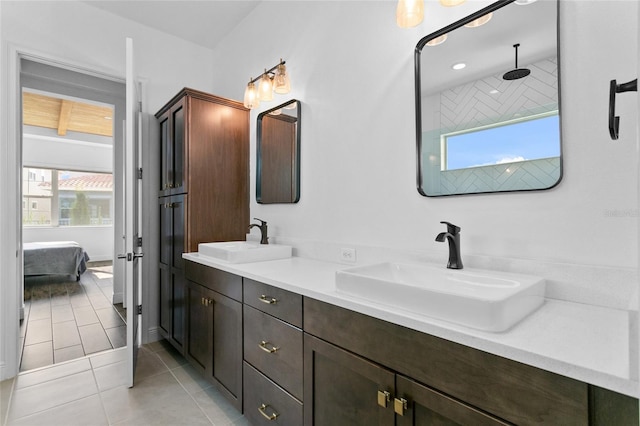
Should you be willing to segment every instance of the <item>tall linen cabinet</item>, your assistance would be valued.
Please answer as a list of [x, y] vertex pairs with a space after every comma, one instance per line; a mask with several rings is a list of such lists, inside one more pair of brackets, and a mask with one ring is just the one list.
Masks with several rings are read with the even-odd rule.
[[221, 241], [244, 240], [249, 222], [249, 110], [238, 102], [191, 89], [184, 88], [156, 113], [160, 130], [161, 157], [159, 191], [160, 242], [159, 325], [160, 334], [184, 355], [185, 352], [187, 311], [186, 282], [182, 252], [197, 252], [199, 243]]

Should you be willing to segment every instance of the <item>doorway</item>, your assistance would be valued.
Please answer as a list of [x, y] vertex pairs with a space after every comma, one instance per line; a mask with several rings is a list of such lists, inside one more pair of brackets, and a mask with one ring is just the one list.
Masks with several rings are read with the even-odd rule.
[[[23, 296], [20, 346], [24, 348], [20, 371], [55, 363], [123, 346], [126, 341], [125, 316], [122, 307], [124, 265], [114, 261], [114, 254], [122, 244], [118, 239], [124, 234], [123, 177], [123, 124], [125, 112], [125, 86], [123, 82], [76, 71], [29, 59], [21, 58], [20, 63], [20, 81], [23, 115], [22, 138], [22, 226], [20, 235], [24, 256], [20, 276], [25, 277], [20, 292]], [[67, 247], [53, 249], [49, 246], [65, 246], [72, 242], [81, 248], [77, 274], [56, 269], [55, 256]], [[28, 244], [35, 245], [35, 272], [28, 269], [34, 264], [27, 257]], [[47, 246], [46, 267], [42, 269], [42, 256], [38, 257], [38, 244]], [[49, 103], [49, 111], [37, 110], [36, 105], [44, 108]], [[61, 262], [65, 262], [66, 251]]]

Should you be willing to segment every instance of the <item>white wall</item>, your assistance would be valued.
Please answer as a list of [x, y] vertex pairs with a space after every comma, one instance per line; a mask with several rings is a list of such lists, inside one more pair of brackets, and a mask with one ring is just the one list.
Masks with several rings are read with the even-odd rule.
[[[427, 1], [425, 22], [415, 29], [399, 29], [394, 22], [395, 2], [263, 2], [215, 51], [216, 62], [229, 64], [215, 80], [214, 92], [224, 96], [239, 98], [249, 78], [284, 57], [292, 74], [292, 97], [303, 101], [301, 201], [296, 205], [257, 205], [252, 187], [251, 216], [268, 220], [273, 235], [352, 244], [437, 251], [446, 262], [446, 245], [434, 242], [435, 235], [442, 230], [439, 220], [448, 220], [462, 227], [462, 254], [635, 269], [639, 260], [636, 235], [638, 209], [636, 137], [637, 104], [632, 96], [620, 97], [616, 110], [623, 114], [620, 141], [612, 142], [607, 134], [608, 80], [628, 81], [637, 75], [637, 58], [614, 46], [637, 44], [637, 2], [572, 0], [561, 3], [561, 71], [563, 122], [564, 178], [557, 188], [544, 192], [476, 195], [432, 199], [419, 196], [415, 188], [415, 147], [413, 51], [418, 40], [447, 23], [489, 3], [481, 1], [468, 2], [465, 8], [444, 9], [433, 1]], [[252, 181], [255, 181], [255, 120], [259, 111], [275, 106], [276, 102], [264, 103], [252, 114]]]
[[[9, 205], [18, 200], [17, 139], [17, 99], [16, 52], [21, 52], [123, 78], [125, 73], [125, 37], [133, 37], [135, 46], [137, 71], [144, 83], [143, 94], [144, 129], [147, 136], [143, 141], [145, 181], [143, 234], [146, 246], [143, 267], [145, 278], [143, 283], [144, 311], [142, 328], [143, 342], [153, 337], [153, 330], [157, 323], [157, 294], [154, 289], [157, 278], [157, 190], [159, 158], [156, 143], [158, 133], [153, 114], [184, 86], [206, 91], [212, 91], [213, 62], [210, 50], [115, 16], [81, 2], [59, 1], [2, 1], [0, 10], [0, 94], [0, 154], [0, 177], [5, 185], [0, 192]], [[0, 283], [0, 312], [2, 328], [0, 335], [0, 379], [12, 376], [17, 370], [17, 289], [21, 284], [16, 276], [16, 251], [18, 247], [18, 205], [14, 210], [6, 208], [0, 209]]]

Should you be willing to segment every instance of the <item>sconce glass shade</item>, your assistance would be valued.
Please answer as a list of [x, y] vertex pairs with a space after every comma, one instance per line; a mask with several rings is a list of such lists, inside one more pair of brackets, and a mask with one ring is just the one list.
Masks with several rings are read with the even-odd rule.
[[465, 2], [467, 0], [440, 0], [440, 3], [442, 6], [449, 7], [457, 6]]
[[258, 88], [260, 101], [269, 101], [273, 100], [273, 83], [269, 75], [265, 72], [260, 79]]
[[397, 25], [401, 28], [407, 28], [414, 27], [422, 22], [424, 18], [424, 0], [399, 0], [397, 5], [396, 14], [396, 19]]
[[273, 89], [276, 93], [281, 94], [285, 94], [290, 92], [290, 77], [286, 70], [286, 66], [282, 63], [277, 66], [275, 76], [273, 82]]
[[244, 94], [244, 107], [251, 109], [258, 107], [260, 103], [259, 95], [254, 83], [250, 82], [248, 84]]
[[487, 14], [482, 16], [464, 25], [464, 27], [473, 28], [475, 28], [483, 25], [490, 21], [493, 15], [493, 13], [489, 13]]

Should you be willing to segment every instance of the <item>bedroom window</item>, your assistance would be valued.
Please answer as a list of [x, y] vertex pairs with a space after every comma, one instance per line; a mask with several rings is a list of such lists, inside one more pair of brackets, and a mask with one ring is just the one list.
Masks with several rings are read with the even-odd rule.
[[67, 171], [52, 169], [40, 169], [24, 167], [23, 172], [23, 226], [52, 226], [56, 227], [79, 226], [110, 226], [113, 222], [112, 216], [113, 204], [113, 176], [109, 173], [100, 173], [77, 171]]

